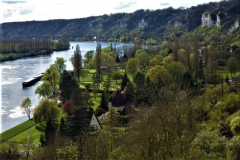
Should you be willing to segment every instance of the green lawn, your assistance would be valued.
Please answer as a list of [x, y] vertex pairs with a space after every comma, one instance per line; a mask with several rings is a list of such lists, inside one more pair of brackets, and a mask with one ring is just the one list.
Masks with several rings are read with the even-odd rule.
[[14, 135], [33, 125], [36, 124], [32, 121], [34, 120], [29, 120], [27, 121], [26, 121], [6, 131], [0, 134], [0, 139], [3, 140], [9, 138], [9, 137]]
[[[222, 79], [224, 79], [228, 76], [229, 79], [233, 78], [231, 77], [234, 76], [234, 75], [231, 75], [231, 73], [229, 71], [225, 70], [218, 70], [216, 71], [217, 75], [218, 75], [224, 78]], [[234, 74], [236, 75], [235, 76], [240, 75], [240, 70], [239, 70]]]

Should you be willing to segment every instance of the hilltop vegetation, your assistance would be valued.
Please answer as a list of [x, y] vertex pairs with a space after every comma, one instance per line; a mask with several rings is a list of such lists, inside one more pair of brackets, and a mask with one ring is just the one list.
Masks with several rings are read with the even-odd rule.
[[[228, 1], [220, 1], [219, 3], [213, 2], [207, 4], [203, 4], [186, 9], [181, 8], [175, 9], [170, 7], [165, 9], [153, 10], [138, 10], [132, 13], [121, 13], [98, 16], [94, 16], [85, 18], [66, 20], [33, 21], [25, 22], [21, 22], [5, 23], [1, 24], [1, 38], [5, 39], [12, 38], [58, 38], [64, 36], [71, 40], [91, 40], [95, 37], [101, 40], [106, 41], [110, 40], [113, 41], [118, 40], [124, 42], [133, 42], [134, 37], [139, 37], [146, 40], [149, 38], [153, 38], [158, 42], [166, 38], [183, 37], [195, 31], [201, 24], [201, 18], [203, 13], [210, 13], [214, 21], [216, 20], [216, 14], [220, 15], [222, 27], [221, 26], [218, 33], [211, 33], [211, 36], [226, 36], [229, 28], [233, 25], [235, 20], [240, 16], [239, 8], [240, 4], [239, 0], [230, 0]], [[227, 42], [232, 42], [233, 37], [231, 37]], [[144, 19], [143, 23], [139, 24]], [[199, 33], [201, 36], [203, 33]]]

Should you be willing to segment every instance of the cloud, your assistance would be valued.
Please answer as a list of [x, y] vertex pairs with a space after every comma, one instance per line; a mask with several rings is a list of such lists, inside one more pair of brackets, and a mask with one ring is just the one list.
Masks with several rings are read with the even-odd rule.
[[30, 9], [24, 9], [20, 11], [20, 15], [25, 15], [31, 13], [33, 11]]
[[[0, 6], [0, 13], [2, 16], [0, 23], [8, 22], [23, 21], [39, 20], [62, 19], [70, 19], [87, 17], [91, 16], [95, 16], [114, 13], [124, 12], [128, 13], [133, 12], [139, 9], [148, 9], [153, 10], [165, 8], [171, 6], [174, 8], [182, 7], [191, 7], [192, 5], [196, 5], [209, 2], [212, 0], [200, 0], [196, 1], [188, 0], [184, 0], [180, 1], [176, 0], [161, 0], [161, 2], [154, 0], [143, 1], [131, 0], [129, 3], [129, 0], [114, 0], [114, 2], [107, 0], [96, 1], [96, 0], [79, 1], [73, 0], [12, 0], [5, 0], [6, 3], [2, 3]], [[25, 3], [18, 3], [23, 1]], [[12, 3], [16, 1], [17, 3]]]
[[120, 10], [123, 9], [128, 8], [138, 3], [136, 2], [130, 2], [126, 4], [124, 4], [121, 2], [119, 6], [115, 7], [116, 10]]
[[18, 1], [12, 0], [14, 1], [9, 0], [7, 1], [2, 1], [2, 3], [9, 3], [7, 4], [16, 3], [25, 3], [25, 1]]
[[164, 6], [168, 6], [172, 4], [168, 3], [162, 3], [159, 5]]

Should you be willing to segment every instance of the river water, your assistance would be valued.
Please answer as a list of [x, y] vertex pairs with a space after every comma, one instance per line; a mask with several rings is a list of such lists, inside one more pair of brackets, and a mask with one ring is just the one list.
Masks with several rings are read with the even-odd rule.
[[[32, 103], [33, 107], [37, 105], [39, 100], [36, 94], [34, 94], [36, 87], [43, 83], [40, 81], [34, 84], [33, 86], [25, 88], [22, 87], [22, 82], [34, 76], [44, 72], [52, 64], [53, 64], [57, 57], [62, 57], [66, 60], [67, 70], [72, 70], [72, 65], [69, 59], [73, 56], [76, 44], [79, 44], [82, 56], [89, 50], [96, 50], [97, 42], [70, 42], [70, 49], [66, 51], [53, 52], [52, 54], [48, 55], [41, 56], [21, 59], [17, 60], [4, 62], [0, 62], [0, 95], [1, 93], [0, 100], [0, 133], [19, 124], [28, 119], [27, 115], [23, 114], [20, 106], [23, 100], [27, 97], [29, 97]], [[103, 48], [111, 44], [107, 42], [101, 42], [102, 49]], [[122, 43], [117, 43], [116, 47], [123, 45]]]

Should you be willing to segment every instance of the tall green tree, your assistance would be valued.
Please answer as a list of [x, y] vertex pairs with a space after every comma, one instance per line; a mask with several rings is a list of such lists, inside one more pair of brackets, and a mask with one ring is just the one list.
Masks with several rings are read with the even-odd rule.
[[173, 57], [174, 61], [179, 61], [178, 51], [179, 49], [179, 44], [178, 39], [175, 39], [175, 40], [173, 48]]
[[98, 41], [96, 49], [95, 61], [96, 75], [96, 79], [98, 83], [98, 85], [101, 81], [101, 45]]
[[80, 48], [78, 44], [76, 46], [76, 51], [75, 49], [74, 54], [72, 58], [72, 62], [75, 75], [77, 78], [79, 83], [80, 81], [80, 77], [82, 66], [82, 58]]
[[44, 82], [39, 86], [35, 89], [35, 94], [38, 94], [38, 98], [42, 97], [46, 98], [52, 94], [52, 92], [51, 85], [49, 81], [46, 81]]
[[71, 99], [71, 95], [73, 90], [78, 87], [77, 81], [76, 80], [72, 73], [68, 71], [64, 70], [60, 79], [59, 88], [61, 92], [60, 93], [60, 98], [63, 103], [64, 103], [69, 100]]
[[130, 83], [130, 81], [126, 73], [125, 73], [123, 77], [122, 76], [121, 87], [122, 92], [126, 86], [129, 81]]
[[122, 78], [122, 76], [123, 76], [121, 72], [117, 71], [112, 74], [112, 78], [114, 81], [115, 79], [117, 84], [117, 81], [117, 80]]
[[58, 85], [60, 76], [60, 74], [57, 68], [56, 64], [52, 64], [45, 72], [42, 78], [43, 81], [49, 81], [52, 87], [52, 89], [55, 96], [56, 89]]
[[21, 108], [23, 109], [23, 113], [27, 114], [29, 120], [30, 120], [31, 108], [31, 101], [28, 97], [26, 98], [22, 101]]
[[60, 112], [57, 106], [57, 102], [55, 100], [51, 100], [44, 98], [40, 100], [39, 103], [34, 110], [33, 119], [35, 123], [39, 123], [44, 122], [46, 123], [45, 132], [45, 143], [48, 144], [53, 144], [55, 139], [56, 126], [57, 118]]
[[235, 72], [238, 70], [239, 66], [239, 62], [235, 57], [231, 57], [228, 59], [227, 66], [228, 70], [231, 72], [231, 76], [233, 73], [235, 76]]
[[134, 76], [137, 72], [140, 66], [140, 62], [138, 58], [132, 58], [128, 60], [126, 68], [126, 72], [131, 74], [134, 79]]
[[145, 50], [140, 49], [136, 51], [135, 58], [138, 58], [140, 62], [140, 65], [144, 68], [148, 66], [149, 64], [150, 59], [151, 57], [146, 53], [148, 52], [143, 51]]
[[65, 59], [61, 57], [57, 57], [55, 62], [54, 65], [55, 63], [57, 67], [60, 74], [62, 74], [62, 73], [66, 68], [66, 63], [65, 65], [66, 60], [63, 60]]
[[84, 62], [84, 66], [87, 66], [90, 60], [93, 56], [94, 52], [94, 50], [89, 50], [91, 51], [87, 51], [84, 56], [85, 57]]

